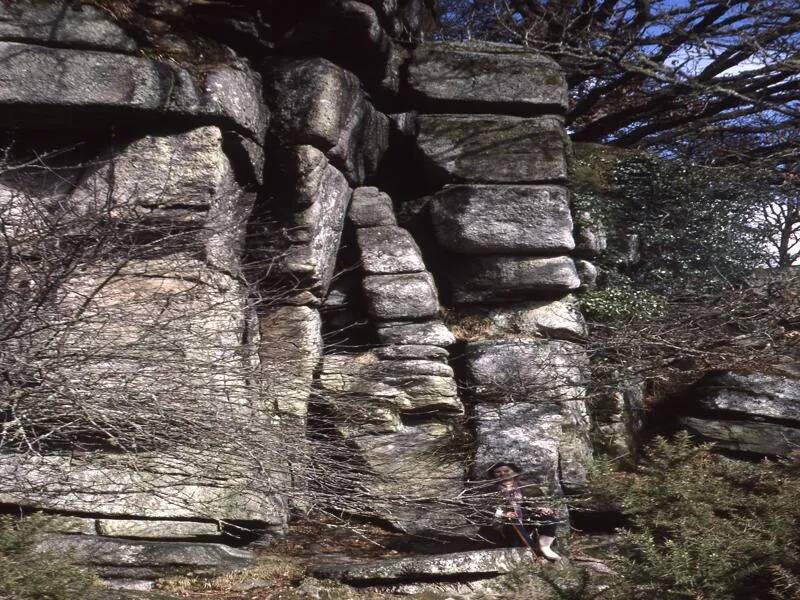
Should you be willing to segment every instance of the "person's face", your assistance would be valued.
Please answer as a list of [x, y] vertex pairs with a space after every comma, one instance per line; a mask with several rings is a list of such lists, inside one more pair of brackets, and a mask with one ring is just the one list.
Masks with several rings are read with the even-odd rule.
[[492, 470], [493, 475], [497, 480], [505, 482], [513, 480], [518, 474], [515, 470], [510, 467], [505, 465], [502, 465]]

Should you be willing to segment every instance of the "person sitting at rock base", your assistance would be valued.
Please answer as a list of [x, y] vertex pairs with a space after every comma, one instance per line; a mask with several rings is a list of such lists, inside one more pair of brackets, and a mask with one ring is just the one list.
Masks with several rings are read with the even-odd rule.
[[[551, 561], [556, 561], [562, 558], [551, 548], [556, 536], [557, 515], [553, 508], [534, 506], [525, 496], [518, 480], [523, 471], [516, 465], [508, 462], [494, 464], [487, 472], [489, 479], [495, 479], [495, 488], [503, 502], [496, 508], [494, 516], [499, 527], [503, 545], [515, 547], [529, 547]], [[529, 532], [528, 527], [533, 528], [534, 536]]]

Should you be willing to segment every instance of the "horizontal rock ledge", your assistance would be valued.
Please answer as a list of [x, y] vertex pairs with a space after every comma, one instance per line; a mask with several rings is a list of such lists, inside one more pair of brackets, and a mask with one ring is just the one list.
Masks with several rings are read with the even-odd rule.
[[452, 185], [445, 188], [433, 196], [430, 207], [435, 235], [440, 245], [453, 252], [475, 254], [562, 254], [570, 251], [576, 246], [572, 235], [573, 224], [570, 212], [568, 192], [564, 187], [549, 185]]
[[363, 286], [367, 304], [367, 311], [374, 318], [381, 320], [412, 320], [433, 317], [439, 309], [437, 290], [432, 276], [427, 272], [395, 275], [370, 275], [364, 278]]
[[552, 116], [532, 118], [486, 115], [427, 115], [418, 115], [416, 145], [431, 184], [443, 185], [449, 183], [536, 183], [565, 181], [567, 174], [565, 151], [568, 141], [562, 118]]
[[573, 260], [566, 256], [543, 258], [519, 256], [477, 256], [457, 264], [449, 274], [452, 288], [452, 300], [456, 303], [485, 303], [494, 304], [512, 300], [525, 300], [539, 297], [543, 298], [562, 295], [578, 288], [581, 284]]
[[143, 58], [95, 51], [62, 49], [0, 41], [0, 59], [3, 65], [3, 74], [0, 78], [0, 107], [3, 115], [2, 124], [15, 127], [62, 129], [124, 121], [126, 117], [141, 122], [143, 118], [160, 119], [193, 118], [198, 125], [204, 122], [240, 130], [258, 142], [263, 143], [269, 116], [262, 102], [261, 77], [242, 65], [224, 66], [210, 72], [201, 87], [197, 85], [187, 71]]
[[482, 42], [433, 42], [421, 44], [414, 50], [408, 68], [406, 87], [416, 106], [427, 112], [499, 113], [526, 116], [548, 112], [564, 113], [568, 106], [567, 85], [562, 71], [556, 62], [521, 46]]

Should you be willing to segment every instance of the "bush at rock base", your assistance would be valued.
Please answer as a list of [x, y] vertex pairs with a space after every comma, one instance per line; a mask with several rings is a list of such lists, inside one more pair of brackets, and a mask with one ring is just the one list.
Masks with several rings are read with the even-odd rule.
[[12, 598], [16, 600], [72, 600], [76, 598], [90, 598], [93, 593], [96, 579], [93, 575], [71, 564], [68, 557], [46, 553], [36, 553], [36, 544], [39, 536], [47, 526], [47, 518], [35, 515], [22, 520], [9, 516], [0, 516], [0, 598]]
[[736, 461], [712, 453], [710, 447], [693, 445], [688, 435], [683, 432], [671, 442], [659, 437], [648, 447], [637, 470], [632, 473], [615, 472], [610, 463], [598, 464], [593, 477], [595, 491], [607, 501], [618, 506], [631, 523], [630, 529], [621, 532], [621, 552], [612, 559], [612, 566], [621, 576], [604, 597], [669, 600], [678, 598], [713, 600], [736, 598], [800, 598], [800, 536], [797, 529], [800, 511], [797, 499], [800, 489], [800, 465], [798, 461], [751, 463]]

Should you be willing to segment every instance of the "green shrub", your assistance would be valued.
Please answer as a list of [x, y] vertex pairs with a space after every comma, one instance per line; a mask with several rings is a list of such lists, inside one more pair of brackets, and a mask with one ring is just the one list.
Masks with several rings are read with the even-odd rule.
[[581, 310], [588, 319], [605, 322], [624, 320], [650, 320], [658, 318], [664, 315], [666, 308], [666, 302], [664, 298], [641, 287], [635, 287], [630, 280], [623, 276], [612, 272], [602, 288], [585, 294], [580, 297]]
[[593, 476], [594, 489], [605, 500], [618, 505], [631, 522], [631, 528], [621, 532], [621, 553], [613, 558], [612, 566], [621, 576], [608, 597], [655, 600], [688, 599], [718, 600], [740, 598], [800, 598], [800, 540], [798, 535], [800, 479], [796, 463], [770, 463], [752, 464], [715, 455], [707, 446], [695, 447], [686, 434], [680, 434], [673, 443], [659, 438], [646, 449], [643, 461], [634, 473], [615, 472], [609, 463], [599, 465]]
[[47, 517], [35, 515], [29, 518], [19, 519], [8, 516], [0, 516], [0, 598], [10, 597], [16, 600], [72, 600], [90, 597], [95, 581], [93, 576], [70, 563], [67, 557], [50, 553], [41, 553], [36, 551], [36, 546], [39, 536], [47, 526]]

